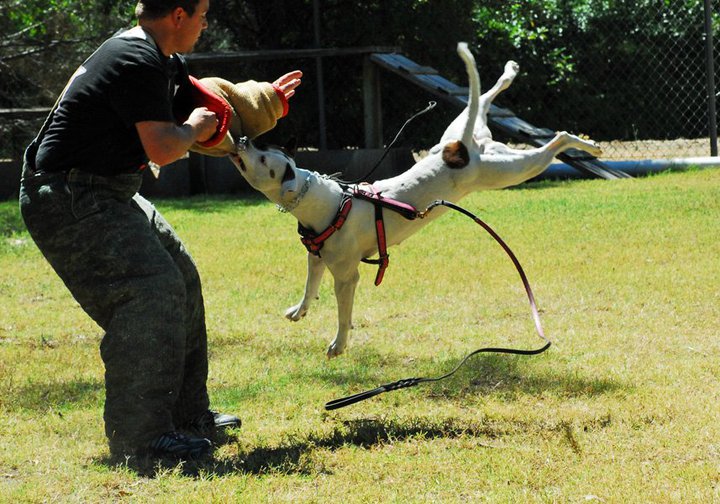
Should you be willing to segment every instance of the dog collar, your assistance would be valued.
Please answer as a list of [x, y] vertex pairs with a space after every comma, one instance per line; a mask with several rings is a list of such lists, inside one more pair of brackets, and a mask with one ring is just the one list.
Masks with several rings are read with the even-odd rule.
[[291, 202], [286, 205], [278, 204], [277, 205], [278, 210], [283, 213], [289, 213], [293, 211], [299, 204], [309, 190], [310, 182], [310, 177], [308, 176], [305, 180], [303, 185], [295, 198]]

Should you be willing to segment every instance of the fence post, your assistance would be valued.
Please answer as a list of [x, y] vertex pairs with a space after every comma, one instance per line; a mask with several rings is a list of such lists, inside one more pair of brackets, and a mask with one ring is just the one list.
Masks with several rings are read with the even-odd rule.
[[[322, 56], [317, 56], [316, 61], [318, 104], [319, 136], [319, 150], [327, 150], [327, 129], [325, 103], [324, 76], [323, 71], [323, 63]], [[318, 0], [313, 0], [314, 37], [315, 46], [319, 49], [321, 40], [320, 21], [320, 9]]]
[[706, 41], [706, 62], [708, 105], [708, 114], [711, 156], [718, 156], [718, 151], [716, 116], [716, 100], [714, 74], [713, 34], [712, 23], [711, 0], [704, 0], [705, 25]]
[[363, 92], [364, 114], [365, 148], [371, 149], [383, 147], [382, 130], [381, 89], [380, 82], [379, 69], [370, 59], [369, 55], [364, 57], [363, 64]]

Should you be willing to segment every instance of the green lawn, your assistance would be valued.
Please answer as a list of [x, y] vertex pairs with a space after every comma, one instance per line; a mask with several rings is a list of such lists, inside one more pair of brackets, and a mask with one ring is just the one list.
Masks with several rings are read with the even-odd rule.
[[155, 202], [192, 251], [204, 280], [211, 352], [210, 387], [215, 408], [241, 415], [244, 427], [208, 461], [176, 466], [138, 467], [110, 463], [102, 428], [103, 371], [98, 348], [101, 332], [77, 306], [24, 232], [14, 201], [0, 204], [0, 502], [502, 502], [720, 502], [720, 170], [703, 170], [630, 180], [546, 183], [472, 195], [460, 203], [487, 221], [514, 249], [533, 286], [546, 332], [556, 345], [538, 357], [479, 354], [451, 380], [387, 394], [328, 414], [324, 402], [401, 378], [439, 375], [451, 369], [466, 353], [481, 346], [539, 347], [522, 286], [507, 256], [482, 230], [460, 214], [445, 215], [391, 252], [391, 263], [381, 287], [372, 286], [376, 268], [363, 265], [355, 306], [355, 327], [347, 355], [327, 362], [324, 352], [335, 331], [335, 304], [329, 273], [324, 281], [319, 302], [302, 322], [290, 323], [281, 316], [285, 308], [300, 299], [306, 262], [292, 219], [264, 201], [211, 198]]

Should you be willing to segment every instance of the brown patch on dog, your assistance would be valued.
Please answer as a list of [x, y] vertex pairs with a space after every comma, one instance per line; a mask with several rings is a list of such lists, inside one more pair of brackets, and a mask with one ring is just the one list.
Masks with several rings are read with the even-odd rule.
[[455, 141], [447, 144], [443, 149], [442, 156], [443, 162], [451, 168], [456, 169], [463, 168], [469, 164], [469, 153], [464, 144], [460, 141]]

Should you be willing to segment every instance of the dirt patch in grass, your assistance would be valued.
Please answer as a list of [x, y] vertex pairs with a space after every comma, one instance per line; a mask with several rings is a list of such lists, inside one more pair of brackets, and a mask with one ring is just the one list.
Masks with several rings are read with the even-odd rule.
[[619, 141], [599, 142], [604, 152], [603, 159], [612, 160], [655, 159], [666, 159], [710, 156], [710, 142], [709, 138], [693, 139], [655, 140]]
[[[698, 157], [706, 157], [711, 155], [710, 138], [682, 139], [671, 140], [648, 140], [626, 141], [615, 140], [611, 141], [597, 141], [603, 150], [602, 160], [612, 161], [655, 159], [672, 159]], [[531, 145], [508, 143], [512, 148], [521, 149], [530, 149]], [[427, 150], [413, 153], [418, 160], [427, 155]]]

